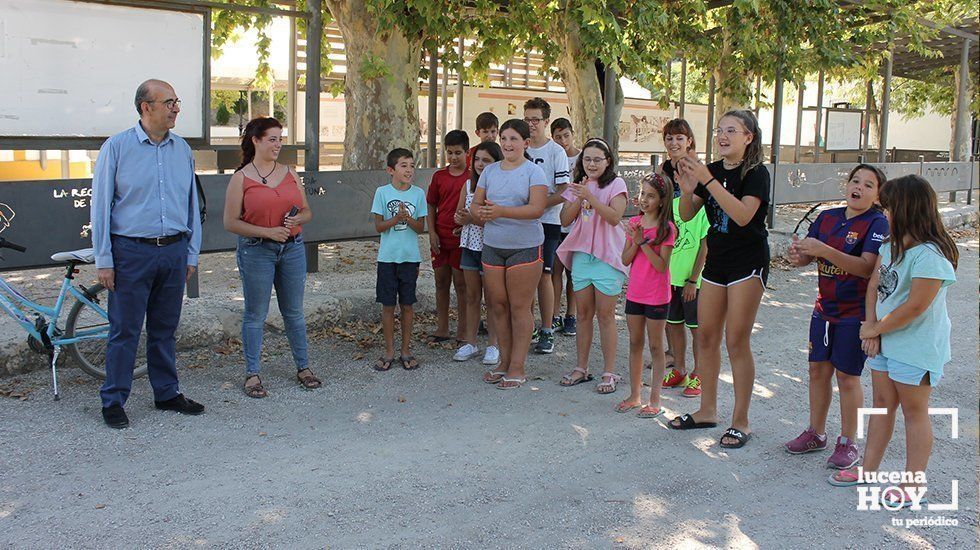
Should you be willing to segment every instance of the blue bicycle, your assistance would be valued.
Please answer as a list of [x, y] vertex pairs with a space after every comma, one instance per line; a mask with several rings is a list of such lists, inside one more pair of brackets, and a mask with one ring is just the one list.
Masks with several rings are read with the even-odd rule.
[[[64, 278], [54, 306], [46, 307], [27, 298], [0, 276], [0, 308], [17, 321], [28, 335], [28, 344], [33, 351], [47, 355], [50, 362], [55, 400], [59, 398], [56, 365], [59, 356], [63, 350], [68, 352], [85, 372], [94, 377], [105, 379], [105, 353], [109, 330], [108, 315], [106, 309], [108, 291], [100, 284], [86, 287], [74, 281], [79, 264], [91, 264], [94, 260], [93, 248], [72, 251], [56, 253], [50, 257], [53, 261], [66, 263]], [[66, 319], [63, 331], [58, 325], [64, 306], [69, 298], [75, 298]], [[24, 253], [26, 248], [0, 238], [0, 247]], [[146, 374], [148, 367], [144, 364], [133, 372], [135, 378]], [[141, 351], [146, 347], [141, 343]]]

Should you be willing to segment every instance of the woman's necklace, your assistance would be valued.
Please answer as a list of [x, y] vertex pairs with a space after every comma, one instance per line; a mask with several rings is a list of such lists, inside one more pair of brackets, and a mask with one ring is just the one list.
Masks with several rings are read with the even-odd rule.
[[254, 160], [251, 164], [256, 172], [259, 176], [263, 184], [267, 184], [267, 177], [274, 173], [277, 168], [277, 162], [274, 161], [274, 166], [272, 170], [267, 174], [263, 176], [255, 165], [254, 166]]
[[744, 158], [735, 163], [729, 163], [726, 159], [722, 159], [723, 161], [723, 167], [728, 170], [734, 169], [735, 168], [741, 165], [744, 160]]

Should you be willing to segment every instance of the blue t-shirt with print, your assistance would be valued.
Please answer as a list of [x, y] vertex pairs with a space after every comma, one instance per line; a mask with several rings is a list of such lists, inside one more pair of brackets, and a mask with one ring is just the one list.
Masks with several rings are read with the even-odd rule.
[[[400, 190], [389, 184], [376, 189], [371, 212], [381, 216], [385, 221], [397, 216], [401, 203], [405, 205], [412, 219], [419, 219], [427, 216], [427, 207], [425, 193], [420, 187], [412, 185], [407, 190]], [[398, 263], [421, 262], [421, 255], [419, 249], [418, 234], [410, 228], [406, 222], [401, 222], [381, 233], [380, 243], [377, 261], [384, 263]]]
[[951, 324], [947, 311], [946, 299], [947, 287], [956, 281], [953, 266], [934, 244], [929, 243], [917, 245], [906, 251], [901, 261], [893, 263], [891, 246], [887, 243], [880, 247], [881, 262], [877, 291], [876, 316], [879, 321], [903, 304], [908, 301], [913, 278], [936, 279], [943, 282], [937, 295], [926, 310], [903, 328], [881, 335], [881, 354], [887, 358], [918, 367], [942, 375], [943, 365], [951, 360], [950, 342]]

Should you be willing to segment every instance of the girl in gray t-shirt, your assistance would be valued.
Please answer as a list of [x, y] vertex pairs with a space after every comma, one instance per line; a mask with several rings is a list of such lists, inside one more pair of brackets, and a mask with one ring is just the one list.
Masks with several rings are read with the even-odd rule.
[[545, 176], [540, 168], [526, 158], [525, 151], [529, 145], [530, 129], [524, 120], [510, 119], [500, 127], [499, 139], [504, 160], [488, 165], [481, 174], [470, 210], [473, 217], [484, 224], [484, 247], [482, 253], [485, 283], [496, 325], [500, 354], [500, 365], [484, 375], [484, 381], [495, 384], [501, 389], [518, 388], [526, 381], [525, 362], [533, 330], [532, 298], [542, 273], [541, 246], [544, 240], [543, 229], [539, 220], [546, 206], [548, 186]]

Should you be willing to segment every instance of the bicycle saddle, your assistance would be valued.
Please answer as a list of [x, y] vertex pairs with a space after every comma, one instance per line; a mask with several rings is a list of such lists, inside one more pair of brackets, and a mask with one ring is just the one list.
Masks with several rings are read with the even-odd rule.
[[51, 256], [51, 260], [58, 262], [70, 262], [72, 261], [84, 263], [94, 263], [94, 248], [85, 248], [72, 251], [60, 252]]

